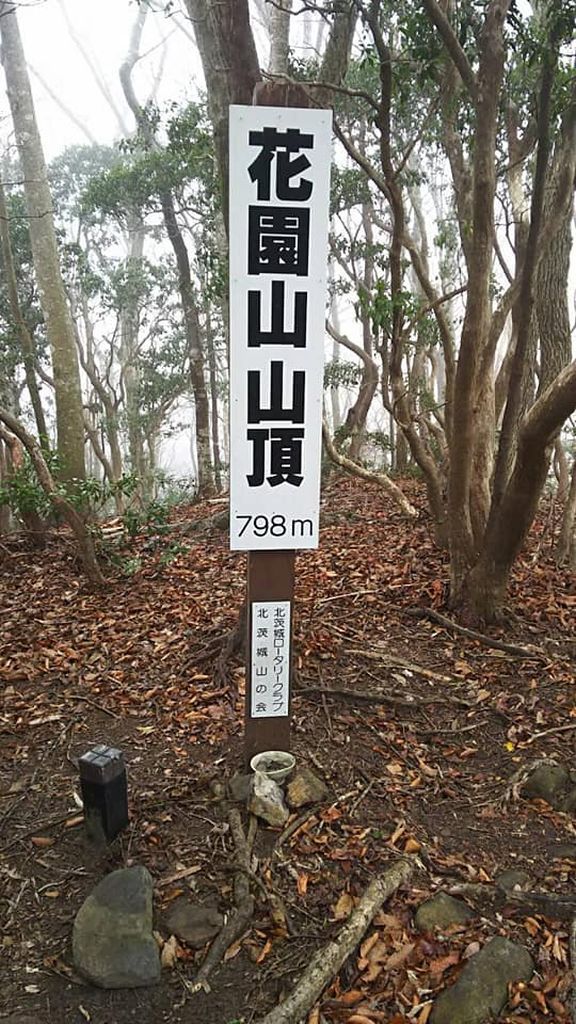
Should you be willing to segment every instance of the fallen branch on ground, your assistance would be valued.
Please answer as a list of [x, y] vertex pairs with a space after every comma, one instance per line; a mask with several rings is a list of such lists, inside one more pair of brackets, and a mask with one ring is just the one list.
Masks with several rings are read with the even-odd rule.
[[422, 608], [407, 609], [407, 614], [416, 617], [427, 618], [437, 622], [447, 628], [477, 641], [488, 647], [506, 652], [512, 655], [528, 659], [543, 659], [544, 655], [540, 652], [535, 651], [516, 645], [497, 640], [471, 628], [465, 627], [436, 611], [432, 609]]
[[317, 1001], [326, 987], [339, 971], [347, 958], [354, 950], [362, 938], [371, 921], [381, 908], [383, 904], [409, 877], [412, 871], [412, 864], [405, 858], [395, 863], [382, 875], [373, 879], [337, 937], [317, 952], [288, 997], [261, 1020], [258, 1024], [296, 1024], [307, 1014]]

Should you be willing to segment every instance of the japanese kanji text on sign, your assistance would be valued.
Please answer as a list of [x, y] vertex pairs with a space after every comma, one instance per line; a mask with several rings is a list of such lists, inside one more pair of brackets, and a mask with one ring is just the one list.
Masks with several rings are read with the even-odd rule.
[[231, 548], [244, 550], [310, 548], [318, 546], [322, 390], [332, 112], [306, 109], [232, 106], [230, 110], [230, 331], [231, 424], [230, 449]]

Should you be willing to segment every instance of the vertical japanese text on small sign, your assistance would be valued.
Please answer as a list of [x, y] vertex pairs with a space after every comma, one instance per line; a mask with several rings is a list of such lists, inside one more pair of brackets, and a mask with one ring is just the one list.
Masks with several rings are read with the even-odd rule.
[[290, 601], [270, 602], [252, 602], [252, 629], [251, 646], [252, 654], [251, 677], [251, 717], [258, 718], [283, 717], [289, 714], [290, 638]]
[[312, 548], [318, 544], [324, 320], [325, 316], [331, 126], [331, 112], [305, 109], [237, 106], [230, 108], [230, 229], [231, 441], [230, 464], [231, 548], [245, 550]]

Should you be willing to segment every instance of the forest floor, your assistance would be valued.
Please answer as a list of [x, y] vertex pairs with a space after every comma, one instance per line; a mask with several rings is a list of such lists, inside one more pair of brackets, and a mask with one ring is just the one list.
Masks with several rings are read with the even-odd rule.
[[[490, 883], [508, 867], [528, 872], [534, 890], [573, 894], [576, 880], [576, 829], [573, 817], [521, 797], [513, 782], [543, 756], [572, 767], [576, 724], [574, 607], [576, 580], [553, 563], [554, 509], [538, 521], [513, 577], [508, 624], [486, 630], [488, 637], [524, 648], [525, 655], [491, 647], [413, 611], [444, 608], [447, 560], [433, 545], [429, 520], [417, 485], [406, 485], [422, 513], [410, 524], [376, 487], [337, 477], [324, 491], [321, 548], [298, 556], [294, 622], [296, 681], [293, 704], [293, 748], [298, 760], [328, 781], [330, 797], [284, 845], [271, 879], [289, 912], [293, 935], [275, 929], [259, 889], [255, 921], [211, 978], [212, 991], [191, 996], [189, 984], [203, 956], [183, 947], [158, 987], [130, 991], [102, 991], [86, 985], [72, 970], [71, 927], [80, 903], [103, 874], [119, 865], [146, 864], [154, 879], [160, 932], [163, 910], [180, 894], [230, 907], [232, 839], [210, 783], [241, 770], [244, 673], [240, 654], [219, 671], [216, 660], [236, 623], [244, 595], [245, 558], [229, 551], [226, 531], [192, 532], [167, 551], [165, 538], [137, 537], [107, 569], [109, 585], [103, 593], [90, 593], [79, 573], [70, 537], [58, 530], [40, 554], [14, 544], [0, 550], [0, 908], [0, 1015], [24, 1013], [40, 1024], [159, 1024], [164, 1021], [218, 1024], [256, 1020], [280, 999], [317, 949], [330, 939], [373, 875], [405, 852], [415, 858], [415, 873], [369, 928], [360, 958], [352, 956], [308, 1020], [342, 1024], [355, 1015], [380, 1024], [426, 1024], [435, 994], [457, 977], [463, 962], [493, 935], [502, 934], [529, 946], [538, 969], [530, 985], [514, 989], [502, 1022], [569, 1021], [568, 922], [515, 904], [482, 902], [472, 923], [434, 938], [414, 931], [413, 909], [434, 891], [463, 883]], [[100, 741], [122, 748], [129, 769], [130, 827], [104, 854], [96, 854], [85, 841], [78, 804], [78, 756]], [[261, 826], [256, 838], [254, 867], [270, 883], [276, 831]], [[201, 519], [220, 507], [197, 505], [175, 511], [174, 521]], [[364, 700], [330, 695], [330, 689], [364, 691]], [[380, 958], [366, 957], [379, 940]]]

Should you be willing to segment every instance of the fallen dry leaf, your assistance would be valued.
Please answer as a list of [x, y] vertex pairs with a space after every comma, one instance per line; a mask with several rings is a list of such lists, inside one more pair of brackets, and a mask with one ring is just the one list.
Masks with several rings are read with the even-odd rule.
[[40, 836], [35, 836], [30, 839], [33, 845], [39, 848], [47, 848], [53, 845], [55, 841], [52, 837]]
[[176, 936], [172, 935], [168, 939], [164, 944], [161, 953], [161, 964], [163, 968], [172, 969], [175, 967], [180, 949]]
[[344, 891], [341, 895], [335, 905], [331, 908], [334, 921], [344, 920], [349, 916], [354, 906], [354, 901], [350, 894]]
[[305, 896], [307, 891], [309, 878], [308, 874], [304, 873], [299, 873], [297, 881], [297, 891], [300, 896]]
[[402, 966], [406, 961], [415, 948], [414, 943], [404, 943], [401, 948], [389, 956], [386, 961], [385, 964], [387, 970], [394, 970]]

